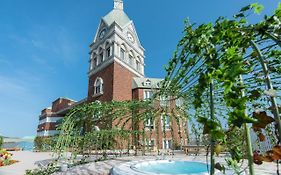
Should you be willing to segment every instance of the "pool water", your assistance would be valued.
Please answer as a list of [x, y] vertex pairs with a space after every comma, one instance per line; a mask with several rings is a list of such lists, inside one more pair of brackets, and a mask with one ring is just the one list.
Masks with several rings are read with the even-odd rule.
[[139, 163], [133, 166], [133, 169], [137, 170], [137, 171], [153, 173], [160, 174], [206, 174], [208, 173], [207, 164], [199, 162], [183, 161], [171, 161], [165, 160], [163, 161], [152, 161]]

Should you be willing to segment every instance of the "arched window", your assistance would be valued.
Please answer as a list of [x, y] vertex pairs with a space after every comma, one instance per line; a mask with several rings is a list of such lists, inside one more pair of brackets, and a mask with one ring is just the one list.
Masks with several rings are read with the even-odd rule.
[[130, 51], [129, 54], [129, 63], [133, 68], [134, 64], [134, 55], [132, 51]]
[[125, 61], [126, 57], [125, 53], [126, 55], [126, 49], [124, 45], [122, 44], [120, 48], [120, 59], [124, 61]]
[[92, 69], [96, 67], [97, 65], [97, 55], [98, 54], [94, 53], [92, 55], [91, 63], [91, 67]]
[[102, 63], [104, 60], [104, 51], [101, 47], [99, 50], [99, 57], [97, 65], [98, 63], [98, 65]]
[[98, 77], [95, 82], [94, 87], [94, 94], [102, 94], [103, 92], [103, 82], [102, 78]]
[[105, 46], [106, 50], [106, 58], [108, 58], [112, 55], [111, 51], [112, 53], [111, 48], [111, 46], [109, 42], [107, 42]]
[[137, 56], [136, 65], [136, 70], [140, 72], [141, 72], [141, 63], [140, 58], [141, 57]]

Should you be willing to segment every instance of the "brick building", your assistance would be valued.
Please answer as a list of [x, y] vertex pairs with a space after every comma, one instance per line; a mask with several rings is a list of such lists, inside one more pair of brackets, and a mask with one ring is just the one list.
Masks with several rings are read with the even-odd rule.
[[[93, 41], [90, 46], [90, 53], [88, 77], [88, 96], [84, 99], [78, 102], [65, 98], [59, 98], [53, 102], [52, 107], [44, 109], [39, 117], [39, 123], [37, 133], [38, 136], [50, 136], [58, 133], [55, 128], [56, 122], [62, 118], [70, 108], [83, 103], [98, 101], [102, 102], [111, 101], [144, 100], [152, 97], [152, 89], [158, 89], [161, 79], [147, 78], [144, 75], [144, 69], [145, 65], [144, 60], [145, 57], [144, 52], [145, 51], [139, 39], [133, 22], [123, 10], [123, 0], [114, 0], [114, 6], [113, 10], [103, 17], [102, 17]], [[172, 127], [177, 128], [176, 124], [167, 117], [166, 123], [161, 125], [167, 129], [167, 140], [161, 137], [161, 141], [158, 140], [158, 143], [162, 142], [161, 147], [170, 148], [172, 145], [171, 131], [168, 130]], [[148, 121], [145, 127], [148, 128], [152, 127], [155, 131], [155, 122]], [[153, 135], [153, 139], [148, 141], [150, 145], [156, 143], [155, 132]], [[177, 139], [173, 141], [180, 143], [186, 142], [186, 140], [181, 140]], [[177, 135], [179, 129], [174, 129], [175, 134]], [[185, 121], [181, 123], [186, 126]]]

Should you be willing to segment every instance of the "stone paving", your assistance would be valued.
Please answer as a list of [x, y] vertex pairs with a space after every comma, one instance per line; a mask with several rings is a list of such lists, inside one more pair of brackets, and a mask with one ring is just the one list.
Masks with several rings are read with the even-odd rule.
[[[95, 162], [70, 168], [67, 172], [58, 172], [53, 175], [108, 175], [112, 167], [124, 164], [125, 163], [133, 161], [142, 161], [160, 159], [177, 160], [175, 159], [194, 161], [201, 161], [206, 162], [205, 156], [202, 155], [198, 156], [194, 156], [177, 153], [176, 156], [137, 156], [139, 157], [131, 156], [115, 157], [109, 160], [99, 162]], [[44, 160], [52, 158], [50, 153], [39, 153], [27, 151], [21, 151], [17, 152], [13, 152], [15, 160], [19, 160], [20, 162], [12, 165], [0, 168], [0, 175], [24, 175], [26, 169], [32, 169], [37, 168], [35, 162]], [[276, 175], [276, 164], [270, 163], [265, 163], [259, 166], [255, 165], [255, 169], [256, 175]], [[216, 159], [223, 162], [223, 157], [220, 157]]]
[[16, 151], [14, 152], [10, 152], [13, 154], [13, 158], [14, 160], [18, 160], [19, 162], [9, 166], [1, 167], [0, 168], [0, 175], [24, 175], [26, 170], [29, 169], [33, 169], [37, 168], [37, 165], [35, 165], [35, 162], [44, 160], [52, 158], [51, 153], [46, 153], [42, 152], [38, 153], [39, 152], [23, 151]]

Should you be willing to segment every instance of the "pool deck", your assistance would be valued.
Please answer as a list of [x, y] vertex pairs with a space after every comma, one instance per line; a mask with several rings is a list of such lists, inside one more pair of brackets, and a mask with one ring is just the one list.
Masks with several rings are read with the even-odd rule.
[[[127, 166], [123, 163], [127, 163], [133, 161], [145, 161], [158, 159], [177, 160], [195, 161], [206, 162], [206, 158], [202, 155], [198, 156], [194, 156], [178, 153], [174, 156], [158, 156], [154, 155], [146, 156], [129, 156], [117, 157], [109, 160], [91, 163], [74, 167], [73, 168], [69, 168], [67, 172], [57, 172], [52, 175], [108, 175], [112, 167], [120, 165]], [[37, 168], [37, 164], [36, 166], [34, 162], [41, 161], [48, 159], [51, 159], [51, 153], [42, 153], [26, 151], [19, 151], [15, 152], [11, 152], [14, 154], [13, 159], [21, 161], [17, 163], [9, 166], [0, 168], [0, 175], [25, 175], [25, 170]], [[276, 175], [276, 164], [272, 163], [265, 163], [259, 166], [255, 165], [255, 169], [256, 175]], [[218, 157], [216, 160], [224, 162], [224, 157]]]
[[[124, 170], [124, 174], [122, 175], [131, 175], [132, 173], [128, 171], [127, 171], [130, 167], [130, 163], [127, 162], [136, 161], [146, 161], [151, 160], [160, 159], [164, 158], [170, 160], [182, 160], [191, 161], [206, 162], [206, 158], [202, 155], [198, 156], [193, 156], [181, 154], [178, 154], [174, 156], [141, 156], [133, 157], [135, 156], [125, 157], [120, 157], [109, 160], [82, 165], [71, 168], [66, 172], [60, 172], [53, 174], [56, 175], [106, 175], [110, 174], [110, 170], [115, 166], [121, 166], [120, 168]], [[276, 175], [276, 164], [272, 163], [265, 163], [262, 165], [255, 165], [255, 174], [258, 175]], [[224, 162], [224, 157], [219, 157], [218, 156], [216, 160]], [[246, 165], [246, 161], [244, 164]], [[137, 175], [137, 173], [134, 174]]]
[[29, 169], [33, 169], [37, 168], [37, 165], [35, 165], [35, 162], [44, 160], [49, 159], [51, 159], [51, 153], [43, 152], [43, 153], [28, 151], [17, 151], [13, 152], [9, 152], [13, 154], [13, 160], [17, 160], [20, 162], [11, 165], [9, 166], [0, 167], [0, 175], [24, 175], [26, 170]]

